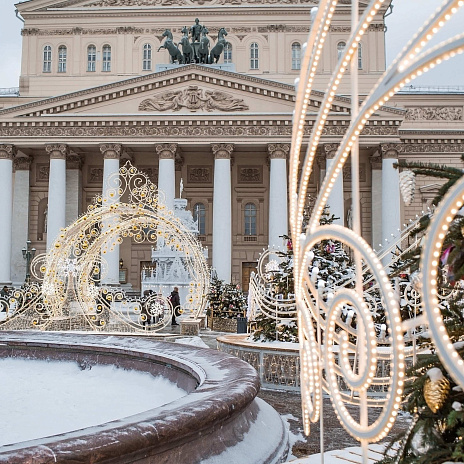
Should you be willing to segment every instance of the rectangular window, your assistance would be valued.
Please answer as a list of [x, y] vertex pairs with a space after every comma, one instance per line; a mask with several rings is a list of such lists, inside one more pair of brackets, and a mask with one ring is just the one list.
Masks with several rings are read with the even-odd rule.
[[60, 47], [58, 51], [58, 72], [61, 73], [65, 73], [66, 71], [67, 51], [66, 47]]
[[103, 54], [102, 71], [106, 72], [110, 72], [111, 70], [111, 47], [109, 46], [104, 46], [103, 49]]
[[90, 72], [95, 72], [96, 70], [96, 48], [93, 46], [89, 46], [87, 52], [88, 56], [87, 60], [88, 62], [87, 67], [87, 71]]
[[52, 55], [51, 46], [45, 46], [43, 52], [43, 72], [47, 73], [51, 72], [52, 59]]

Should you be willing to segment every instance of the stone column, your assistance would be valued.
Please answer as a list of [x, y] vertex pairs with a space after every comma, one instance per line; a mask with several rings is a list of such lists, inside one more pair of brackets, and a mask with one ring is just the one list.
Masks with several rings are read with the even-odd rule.
[[372, 201], [371, 213], [372, 246], [377, 252], [379, 249], [379, 244], [382, 244], [382, 158], [379, 152], [377, 150], [369, 159], [371, 166], [371, 203]]
[[232, 252], [232, 222], [231, 199], [231, 155], [234, 148], [234, 144], [212, 144], [212, 150], [215, 158], [214, 167], [213, 217], [213, 255], [212, 264], [217, 273], [218, 278], [227, 282], [231, 282]]
[[49, 187], [48, 192], [47, 221], [47, 251], [49, 251], [60, 233], [60, 229], [66, 227], [66, 157], [69, 151], [68, 146], [64, 144], [49, 144], [45, 148], [50, 157]]
[[10, 267], [11, 263], [12, 235], [16, 232], [12, 230], [12, 210], [13, 188], [13, 159], [16, 154], [16, 148], [12, 145], [0, 144], [0, 184], [1, 188], [0, 201], [1, 220], [0, 237], [0, 285], [7, 285], [11, 284], [11, 280]]
[[[119, 176], [119, 165], [122, 148], [121, 144], [101, 144], [100, 149], [104, 159], [102, 197], [106, 204], [117, 203], [119, 200], [119, 195], [117, 192], [117, 188]], [[106, 276], [103, 276], [102, 283], [106, 285], [119, 285], [119, 245], [115, 245], [112, 252], [108, 250], [113, 246], [108, 242], [106, 253], [102, 252], [102, 257], [106, 262], [108, 266]], [[108, 222], [103, 221], [103, 231], [107, 228]], [[109, 190], [116, 192], [111, 198], [109, 195]], [[118, 237], [112, 237], [111, 242], [115, 241]]]
[[282, 249], [283, 243], [282, 235], [288, 235], [288, 200], [287, 177], [287, 158], [290, 148], [289, 144], [267, 144], [270, 161], [270, 178], [269, 201], [269, 246], [274, 248], [277, 247]]
[[155, 144], [155, 150], [159, 157], [159, 163], [158, 188], [164, 196], [164, 203], [167, 209], [174, 212], [175, 184], [175, 159], [178, 146], [174, 143]]
[[[383, 246], [392, 241], [399, 236], [401, 225], [400, 204], [399, 170], [392, 166], [398, 162], [398, 154], [402, 148], [401, 144], [381, 144], [382, 162], [382, 242]], [[389, 256], [386, 262], [392, 260]]]
[[82, 208], [82, 174], [81, 170], [82, 164], [82, 157], [76, 153], [72, 152], [67, 155], [66, 164], [66, 226], [68, 226], [76, 220], [81, 212]]
[[319, 178], [318, 189], [317, 187], [318, 192], [324, 180], [326, 174], [327, 162], [327, 156], [323, 150], [316, 155], [316, 161], [319, 168]]
[[14, 182], [13, 212], [12, 225], [12, 237], [11, 250], [12, 254], [11, 265], [11, 278], [14, 285], [20, 285], [25, 281], [26, 271], [26, 262], [22, 255], [22, 249], [26, 246], [26, 242], [29, 238], [29, 208], [30, 186], [30, 169], [32, 158], [28, 157], [16, 157], [13, 162], [15, 171]]
[[[343, 179], [343, 173], [340, 173], [334, 185], [330, 195], [328, 199], [327, 204], [329, 206], [331, 215], [333, 214], [337, 218], [334, 222], [334, 224], [338, 224], [344, 226], [344, 202]], [[332, 164], [338, 148], [338, 144], [324, 144], [324, 149], [326, 156], [326, 172], [328, 173], [330, 168]]]

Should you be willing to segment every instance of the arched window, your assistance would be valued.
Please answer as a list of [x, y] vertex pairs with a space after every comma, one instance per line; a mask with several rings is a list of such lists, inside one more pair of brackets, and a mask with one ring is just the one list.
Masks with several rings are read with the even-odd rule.
[[201, 235], [205, 235], [206, 233], [206, 212], [205, 205], [201, 203], [197, 203], [194, 205], [193, 212], [193, 218], [196, 222], [197, 221], [199, 233]]
[[340, 59], [344, 52], [346, 47], [346, 42], [342, 41], [337, 44], [337, 60], [341, 60]]
[[232, 44], [229, 42], [228, 41], [224, 48], [223, 53], [224, 59], [224, 63], [232, 63]]
[[250, 68], [253, 69], [259, 69], [259, 48], [258, 44], [255, 42], [251, 44], [250, 49]]
[[51, 47], [52, 46], [46, 45], [43, 50], [43, 72], [51, 72], [52, 56], [52, 51]]
[[153, 69], [152, 68], [152, 47], [150, 44], [146, 43], [143, 47], [143, 57], [142, 68], [144, 71]]
[[359, 70], [363, 69], [363, 62], [362, 49], [362, 45], [360, 42], [358, 45], [358, 68]]
[[292, 70], [300, 70], [301, 68], [301, 45], [297, 42], [296, 42], [292, 44]]
[[111, 46], [109, 45], [104, 45], [102, 51], [102, 71], [106, 72], [110, 72], [111, 70]]
[[93, 45], [89, 45], [87, 49], [87, 71], [90, 72], [95, 72], [96, 70], [96, 47]]
[[244, 235], [256, 235], [256, 227], [257, 209], [254, 203], [248, 203], [245, 205], [244, 216]]
[[66, 72], [67, 52], [67, 47], [63, 45], [60, 45], [58, 49], [58, 72], [60, 73], [64, 73]]

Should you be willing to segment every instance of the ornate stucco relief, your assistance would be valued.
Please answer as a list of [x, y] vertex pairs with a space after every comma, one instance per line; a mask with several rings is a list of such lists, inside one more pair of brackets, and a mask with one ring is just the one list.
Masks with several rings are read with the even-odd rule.
[[463, 115], [463, 110], [462, 106], [458, 107], [454, 106], [431, 106], [425, 107], [408, 107], [405, 118], [407, 120], [435, 120], [458, 121], [462, 121]]
[[199, 110], [212, 111], [216, 110], [223, 111], [244, 111], [249, 109], [242, 99], [238, 99], [227, 93], [215, 90], [206, 90], [202, 89], [197, 86], [188, 86], [186, 89], [169, 91], [158, 94], [151, 98], [146, 99], [141, 102], [139, 106], [139, 111], [164, 111], [168, 110], [177, 111], [186, 108], [193, 112]]

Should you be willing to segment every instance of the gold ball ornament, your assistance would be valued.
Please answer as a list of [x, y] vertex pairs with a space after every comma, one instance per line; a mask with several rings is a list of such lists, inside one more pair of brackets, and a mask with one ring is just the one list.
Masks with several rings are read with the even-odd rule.
[[433, 413], [436, 413], [445, 403], [450, 391], [450, 383], [446, 377], [445, 377], [440, 369], [436, 368], [432, 368], [427, 373], [428, 378], [426, 380], [424, 386], [424, 397], [428, 406]]

